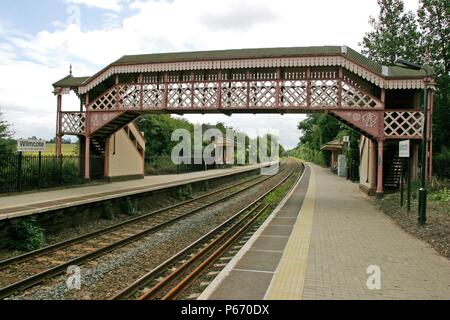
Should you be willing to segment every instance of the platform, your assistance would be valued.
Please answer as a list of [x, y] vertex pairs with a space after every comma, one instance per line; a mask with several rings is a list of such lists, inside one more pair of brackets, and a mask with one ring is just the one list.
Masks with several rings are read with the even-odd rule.
[[[429, 245], [404, 232], [396, 223], [375, 207], [373, 200], [360, 192], [358, 186], [334, 175], [327, 169], [309, 164], [302, 178], [285, 203], [282, 203], [266, 222], [203, 293], [198, 299], [203, 300], [307, 300], [350, 299], [354, 300], [391, 299], [450, 299], [450, 261], [440, 255]], [[381, 289], [368, 289], [368, 278], [374, 275], [368, 267], [379, 267]]]
[[223, 177], [255, 170], [268, 166], [270, 164], [259, 164], [255, 165], [243, 166], [228, 169], [221, 169], [174, 175], [148, 176], [140, 180], [136, 180], [70, 188], [49, 191], [45, 191], [0, 197], [0, 220], [11, 219], [81, 205], [123, 197], [180, 186], [186, 184]]

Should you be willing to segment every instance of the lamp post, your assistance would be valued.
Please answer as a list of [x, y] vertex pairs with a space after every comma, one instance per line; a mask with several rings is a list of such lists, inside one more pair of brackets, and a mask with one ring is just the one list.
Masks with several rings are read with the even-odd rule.
[[424, 225], [426, 222], [427, 193], [426, 184], [426, 167], [428, 135], [428, 74], [428, 70], [424, 67], [419, 65], [400, 58], [395, 61], [395, 64], [402, 67], [411, 69], [416, 70], [424, 70], [426, 74], [424, 92], [424, 109], [423, 107], [424, 114], [423, 137], [423, 144], [421, 158], [422, 158], [421, 175], [421, 187], [419, 190], [419, 215], [418, 220], [420, 225]]

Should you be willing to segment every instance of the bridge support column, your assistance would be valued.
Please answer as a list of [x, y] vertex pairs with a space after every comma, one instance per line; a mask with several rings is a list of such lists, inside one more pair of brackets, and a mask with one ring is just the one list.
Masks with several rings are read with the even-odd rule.
[[57, 115], [56, 134], [56, 138], [55, 142], [56, 146], [56, 156], [59, 157], [62, 155], [62, 131], [61, 122], [62, 102], [62, 95], [58, 93], [57, 98]]
[[370, 178], [370, 189], [371, 195], [375, 195], [377, 188], [377, 151], [376, 144], [375, 140], [370, 140], [370, 166], [371, 170], [369, 180]]
[[382, 198], [384, 194], [384, 188], [383, 173], [383, 169], [384, 149], [384, 140], [378, 140], [378, 162], [377, 171], [378, 169], [377, 178], [377, 190], [376, 195], [377, 193], [377, 198]]
[[86, 136], [85, 143], [85, 179], [86, 181], [90, 181], [91, 180], [90, 173], [90, 140], [91, 140], [89, 136]]

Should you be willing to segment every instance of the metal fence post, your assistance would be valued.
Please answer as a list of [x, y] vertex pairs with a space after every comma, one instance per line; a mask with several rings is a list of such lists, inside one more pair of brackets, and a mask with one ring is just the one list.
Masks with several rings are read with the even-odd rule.
[[38, 173], [38, 190], [42, 189], [41, 188], [42, 171], [42, 152], [39, 152], [39, 156]]
[[58, 157], [59, 163], [59, 168], [60, 170], [59, 169], [60, 175], [60, 184], [62, 187], [63, 183], [63, 155], [61, 155]]
[[17, 171], [17, 192], [20, 192], [21, 188], [22, 168], [22, 159], [23, 153], [21, 152], [19, 152], [18, 160]]

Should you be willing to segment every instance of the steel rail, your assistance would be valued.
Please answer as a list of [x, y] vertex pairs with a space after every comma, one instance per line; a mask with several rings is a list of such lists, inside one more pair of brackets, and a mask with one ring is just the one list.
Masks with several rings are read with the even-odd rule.
[[[42, 272], [19, 281], [0, 289], [0, 300], [8, 297], [18, 291], [27, 289], [36, 285], [49, 278], [54, 277], [66, 271], [69, 266], [76, 265], [80, 265], [88, 261], [92, 260], [138, 240], [153, 233], [171, 225], [181, 220], [207, 208], [213, 206], [222, 201], [229, 199], [242, 192], [250, 189], [266, 181], [275, 176], [269, 176], [259, 181], [258, 181], [246, 187], [205, 205], [194, 209], [184, 214], [147, 229], [132, 236], [128, 237], [104, 247], [61, 264], [55, 267], [46, 270]], [[231, 186], [210, 194], [216, 194], [225, 190], [231, 189], [252, 181], [259, 179], [259, 177]], [[162, 211], [152, 213], [153, 215], [165, 211], [182, 206], [180, 204], [161, 210]], [[184, 202], [183, 204], [190, 203], [205, 197], [204, 196]], [[142, 220], [140, 216], [138, 219], [132, 219], [133, 221]], [[281, 170], [277, 175], [281, 174], [285, 170]], [[112, 228], [112, 230], [117, 230], [117, 228]], [[118, 224], [122, 226], [124, 223]]]
[[0, 270], [4, 269], [12, 265], [28, 261], [28, 260], [39, 257], [45, 254], [74, 245], [98, 236], [111, 232], [120, 228], [151, 217], [183, 206], [228, 190], [238, 186], [261, 178], [261, 175], [247, 180], [206, 194], [192, 199], [187, 200], [177, 204], [157, 210], [153, 212], [115, 224], [111, 226], [77, 237], [72, 238], [52, 245], [14, 257], [0, 261]]
[[[154, 269], [136, 281], [128, 287], [112, 298], [113, 300], [126, 299], [132, 296], [141, 289], [153, 281], [167, 270], [172, 265], [183, 258], [191, 251], [219, 233], [229, 226], [229, 224], [239, 218], [244, 213], [256, 205], [269, 194], [288, 180], [292, 176], [296, 169], [293, 169], [284, 179], [275, 186], [261, 196], [229, 219], [213, 230], [184, 249], [170, 258]], [[179, 270], [172, 273], [170, 279], [176, 276], [182, 270]], [[258, 206], [251, 211], [246, 217], [251, 214], [261, 206]], [[237, 229], [238, 224], [237, 224], [228, 231]], [[161, 288], [166, 286], [160, 283], [156, 285]], [[223, 241], [222, 237], [218, 241]], [[213, 240], [213, 244], [218, 242]], [[210, 249], [210, 244], [206, 247]]]

